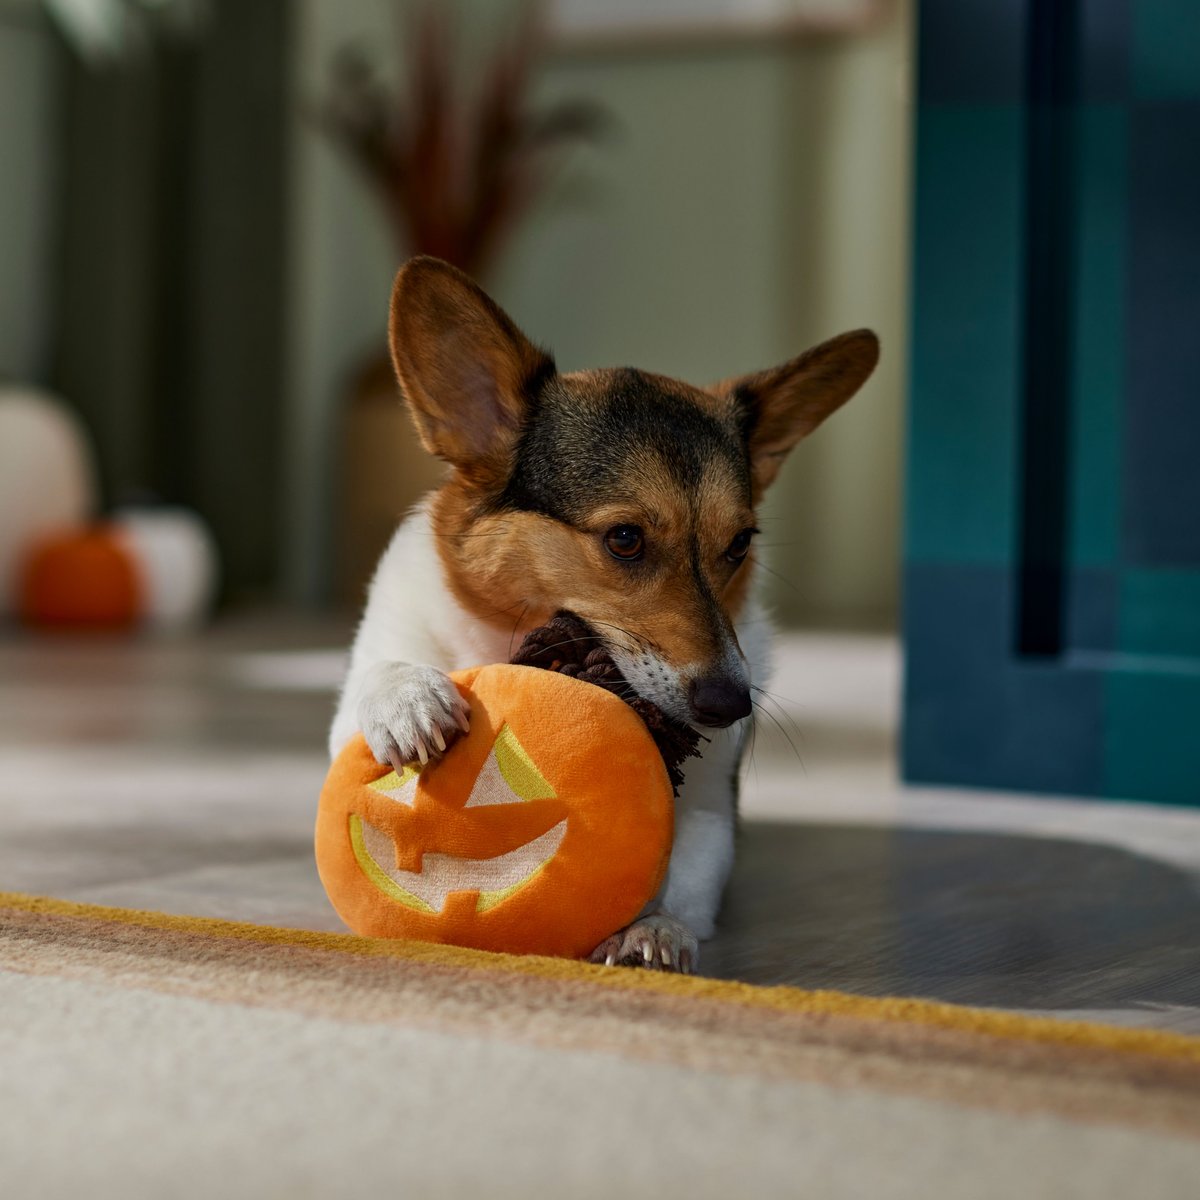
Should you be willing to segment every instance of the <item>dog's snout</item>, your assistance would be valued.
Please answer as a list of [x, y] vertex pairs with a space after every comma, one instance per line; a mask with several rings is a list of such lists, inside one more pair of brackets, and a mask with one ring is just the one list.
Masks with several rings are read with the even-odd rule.
[[752, 708], [750, 692], [746, 685], [721, 678], [698, 678], [691, 684], [690, 705], [696, 721], [700, 724], [711, 727], [725, 727], [749, 715]]

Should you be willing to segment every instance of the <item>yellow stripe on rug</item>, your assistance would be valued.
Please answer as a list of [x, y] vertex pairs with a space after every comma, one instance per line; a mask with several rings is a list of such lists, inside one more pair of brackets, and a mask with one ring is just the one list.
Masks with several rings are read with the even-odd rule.
[[585, 982], [599, 988], [643, 991], [760, 1009], [870, 1021], [914, 1024], [990, 1037], [1200, 1064], [1200, 1038], [1159, 1030], [1139, 1029], [1018, 1014], [902, 997], [877, 998], [825, 990], [812, 991], [783, 986], [766, 987], [725, 980], [598, 966], [565, 959], [504, 955], [437, 944], [364, 938], [351, 934], [327, 933], [79, 903], [46, 897], [0, 892], [0, 910], [77, 918], [199, 936], [399, 960], [495, 973]]

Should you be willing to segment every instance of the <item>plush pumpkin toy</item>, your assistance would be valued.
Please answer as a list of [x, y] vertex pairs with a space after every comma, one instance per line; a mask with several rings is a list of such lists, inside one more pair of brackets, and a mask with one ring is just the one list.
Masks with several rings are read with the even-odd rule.
[[528, 637], [512, 663], [474, 668], [450, 676], [471, 705], [471, 729], [435, 763], [395, 771], [376, 762], [362, 737], [354, 738], [334, 761], [321, 795], [315, 829], [318, 872], [336, 911], [359, 935], [432, 941], [497, 951], [581, 957], [637, 916], [661, 885], [672, 844], [672, 791], [681, 781], [679, 763], [695, 750], [698, 736], [641, 698], [621, 699], [631, 691], [603, 651], [574, 652], [597, 644], [590, 630], [576, 618], [563, 614]]

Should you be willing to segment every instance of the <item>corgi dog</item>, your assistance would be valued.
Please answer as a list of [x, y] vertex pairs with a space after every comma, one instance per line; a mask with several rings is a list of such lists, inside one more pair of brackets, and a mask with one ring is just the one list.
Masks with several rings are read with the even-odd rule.
[[752, 716], [752, 688], [767, 680], [771, 630], [757, 592], [755, 509], [792, 447], [858, 391], [878, 361], [878, 339], [867, 329], [842, 334], [775, 368], [702, 388], [630, 368], [563, 373], [472, 280], [443, 261], [419, 256], [399, 270], [391, 299], [389, 343], [397, 376], [423, 446], [450, 466], [447, 480], [401, 523], [375, 571], [329, 737], [332, 755], [359, 731], [380, 763], [396, 767], [438, 758], [470, 724], [470, 709], [446, 672], [508, 659], [525, 634], [565, 608], [588, 622], [633, 689], [672, 716], [706, 732], [701, 760], [690, 760], [676, 806], [675, 836], [664, 885], [640, 917], [596, 948], [592, 961], [692, 972], [697, 966], [700, 940], [710, 937], [732, 865], [740, 762]]

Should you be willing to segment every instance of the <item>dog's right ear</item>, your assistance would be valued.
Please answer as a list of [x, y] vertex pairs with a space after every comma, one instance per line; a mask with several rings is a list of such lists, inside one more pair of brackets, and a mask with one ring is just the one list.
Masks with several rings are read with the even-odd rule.
[[411, 259], [397, 274], [391, 298], [389, 341], [394, 368], [425, 448], [453, 465], [469, 479], [482, 483], [506, 476], [511, 454], [531, 404], [547, 379], [556, 372], [553, 359], [529, 342], [513, 322], [466, 274], [438, 259], [424, 256]]

